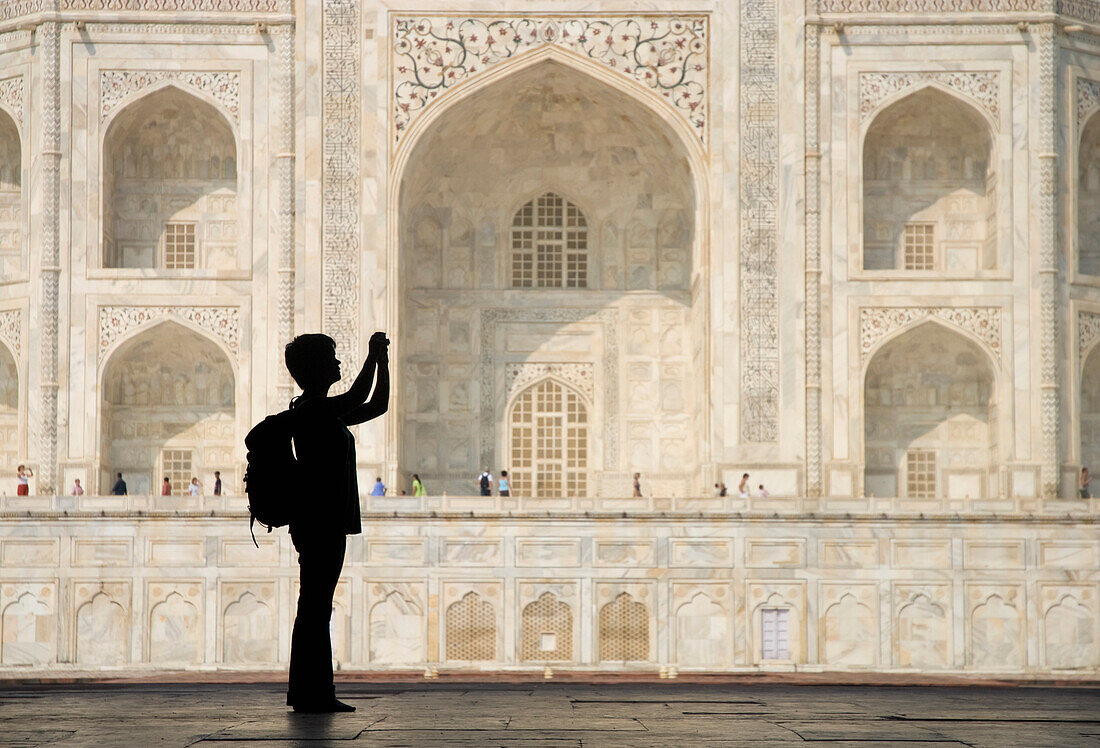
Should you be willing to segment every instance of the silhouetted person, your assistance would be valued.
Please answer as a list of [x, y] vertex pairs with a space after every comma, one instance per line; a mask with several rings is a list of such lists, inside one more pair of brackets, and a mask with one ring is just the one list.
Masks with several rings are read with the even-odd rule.
[[304, 392], [291, 403], [295, 452], [302, 475], [309, 476], [309, 495], [302, 498], [303, 511], [290, 522], [290, 532], [300, 563], [300, 591], [292, 638], [287, 703], [299, 712], [352, 712], [355, 708], [340, 702], [335, 698], [329, 626], [334, 592], [342, 569], [346, 545], [346, 535], [362, 533], [353, 435], [347, 427], [368, 421], [386, 412], [389, 398], [388, 341], [383, 332], [376, 332], [370, 339], [367, 358], [357, 378], [346, 393], [329, 397], [328, 389], [340, 380], [340, 361], [336, 358], [334, 341], [324, 334], [299, 335], [286, 346], [285, 359], [288, 371]]
[[117, 479], [111, 490], [111, 495], [128, 495], [127, 486], [124, 480], [121, 471], [117, 475]]

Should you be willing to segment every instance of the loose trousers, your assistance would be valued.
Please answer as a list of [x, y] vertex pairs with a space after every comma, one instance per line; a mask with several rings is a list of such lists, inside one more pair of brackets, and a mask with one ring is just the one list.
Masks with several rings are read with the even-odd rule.
[[292, 533], [292, 539], [299, 555], [300, 575], [300, 589], [292, 637], [287, 702], [290, 706], [330, 702], [335, 698], [330, 631], [333, 598], [344, 560], [347, 537], [342, 533]]

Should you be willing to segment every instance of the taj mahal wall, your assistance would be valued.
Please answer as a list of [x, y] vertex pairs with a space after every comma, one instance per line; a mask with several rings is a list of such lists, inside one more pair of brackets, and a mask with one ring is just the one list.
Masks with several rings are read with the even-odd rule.
[[[606, 668], [611, 661], [686, 667], [814, 666], [1096, 672], [1099, 500], [1075, 498], [1079, 469], [1100, 460], [1100, 266], [1094, 206], [1100, 190], [1100, 4], [1028, 0], [935, 4], [827, 0], [673, 3], [429, 4], [364, 0], [169, 0], [151, 11], [134, 2], [18, 0], [0, 5], [0, 636], [15, 647], [0, 665], [99, 666], [142, 662], [254, 667], [286, 660], [294, 562], [286, 538], [267, 537], [259, 564], [238, 545], [245, 432], [295, 394], [277, 353], [294, 334], [320, 330], [334, 337], [346, 373], [355, 369], [375, 328], [390, 332], [396, 371], [391, 413], [356, 430], [361, 486], [381, 475], [394, 490], [419, 471], [434, 496], [368, 503], [373, 528], [352, 546], [339, 626], [395, 636], [377, 652], [418, 651], [405, 665], [536, 662], [522, 621], [528, 606], [563, 663]], [[563, 417], [583, 439], [583, 465], [565, 449], [525, 466], [523, 425]], [[535, 489], [507, 504], [464, 499], [481, 467], [515, 469]], [[163, 475], [198, 474], [208, 494], [217, 468], [231, 496], [220, 500], [148, 497]], [[709, 487], [746, 471], [775, 497], [714, 503]], [[550, 193], [563, 199], [562, 225], [523, 224], [518, 215]], [[348, 634], [345, 661], [356, 666], [389, 666], [361, 634]], [[789, 656], [760, 662], [764, 622], [791, 634]], [[452, 616], [491, 636], [449, 653], [446, 629]], [[103, 662], [82, 660], [80, 638], [107, 632], [116, 645]], [[864, 643], [828, 643], [840, 619], [869, 634]], [[13, 497], [17, 464], [33, 466], [32, 500]], [[133, 498], [104, 498], [117, 471], [127, 474]], [[600, 655], [602, 619], [618, 638], [614, 658]], [[632, 472], [642, 472], [645, 500], [626, 503]], [[530, 287], [525, 277], [523, 231], [531, 232]], [[78, 478], [90, 495], [64, 498]]]

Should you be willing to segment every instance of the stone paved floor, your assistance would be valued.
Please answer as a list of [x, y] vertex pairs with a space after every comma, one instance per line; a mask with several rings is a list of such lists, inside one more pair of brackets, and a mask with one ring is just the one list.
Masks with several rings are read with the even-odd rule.
[[9, 682], [0, 687], [0, 746], [199, 746], [206, 748], [297, 746], [515, 746], [522, 748], [581, 746], [679, 746], [792, 745], [804, 743], [830, 747], [847, 745], [1100, 746], [1100, 689], [1025, 687], [950, 687], [653, 683], [374, 683], [357, 681], [338, 685], [339, 696], [359, 708], [355, 715], [297, 716], [284, 708], [282, 686], [273, 683], [99, 684], [20, 685]]

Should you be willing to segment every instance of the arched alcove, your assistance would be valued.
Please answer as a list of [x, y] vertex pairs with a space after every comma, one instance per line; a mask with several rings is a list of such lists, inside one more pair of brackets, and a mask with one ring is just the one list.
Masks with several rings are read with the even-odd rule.
[[154, 268], [177, 271], [196, 269], [232, 269], [237, 267], [238, 188], [236, 139], [229, 123], [216, 107], [171, 85], [148, 94], [128, 105], [110, 124], [103, 145], [103, 265], [112, 268]]
[[920, 499], [957, 498], [981, 498], [991, 491], [997, 455], [997, 406], [995, 377], [989, 357], [974, 341], [936, 322], [925, 322], [888, 341], [876, 352], [867, 367], [864, 390], [864, 429], [865, 493], [870, 496]]
[[1078, 269], [1081, 274], [1100, 275], [1100, 117], [1100, 113], [1093, 113], [1081, 131], [1078, 154], [1078, 178], [1076, 223], [1077, 227], [1077, 253]]
[[863, 142], [863, 268], [869, 270], [935, 271], [956, 274], [973, 273], [996, 266], [996, 181], [990, 125], [976, 109], [954, 96], [934, 87], [926, 87], [888, 106], [873, 119]]
[[173, 321], [165, 321], [141, 332], [118, 347], [104, 366], [101, 389], [101, 489], [112, 485], [115, 472], [123, 472], [130, 493], [159, 493], [162, 477], [170, 477], [173, 495], [184, 495], [191, 477], [198, 477], [209, 492], [215, 470], [220, 471], [224, 486], [236, 485], [234, 456], [238, 443], [235, 426], [235, 375], [228, 357], [218, 345], [192, 329]]
[[13, 119], [4, 111], [0, 109], [0, 280], [15, 276], [23, 270], [22, 236], [23, 214], [21, 142], [18, 129]]
[[[611, 476], [655, 467], [641, 455], [682, 453], [671, 442], [702, 420], [701, 333], [706, 314], [693, 311], [690, 291], [697, 195], [688, 150], [673, 127], [635, 98], [561, 60], [548, 59], [515, 70], [465, 95], [461, 88], [450, 92], [441, 112], [411, 144], [399, 190], [399, 371], [405, 372], [397, 396], [398, 462], [403, 473], [419, 473], [436, 491], [469, 494], [478, 468], [503, 469], [509, 442], [506, 367], [521, 363], [588, 365], [598, 371], [590, 424], [588, 493], [600, 493], [606, 484], [629, 492], [629, 480]], [[654, 393], [648, 401], [610, 401], [603, 394], [620, 385], [601, 381], [628, 366], [633, 355], [649, 364], [632, 370]], [[667, 485], [686, 486], [697, 479], [697, 455], [691, 452], [660, 466]], [[627, 352], [624, 341], [637, 328], [649, 342], [674, 329], [685, 338], [682, 347]], [[654, 442], [649, 448], [632, 449], [625, 419], [638, 439]], [[629, 230], [603, 229], [612, 222]]]
[[1100, 345], [1090, 351], [1085, 359], [1081, 375], [1081, 387], [1079, 400], [1080, 416], [1079, 424], [1080, 432], [1080, 455], [1081, 465], [1089, 468], [1091, 474], [1100, 468]]
[[20, 458], [19, 439], [19, 374], [16, 360], [6, 345], [0, 343], [0, 467], [11, 474]]

